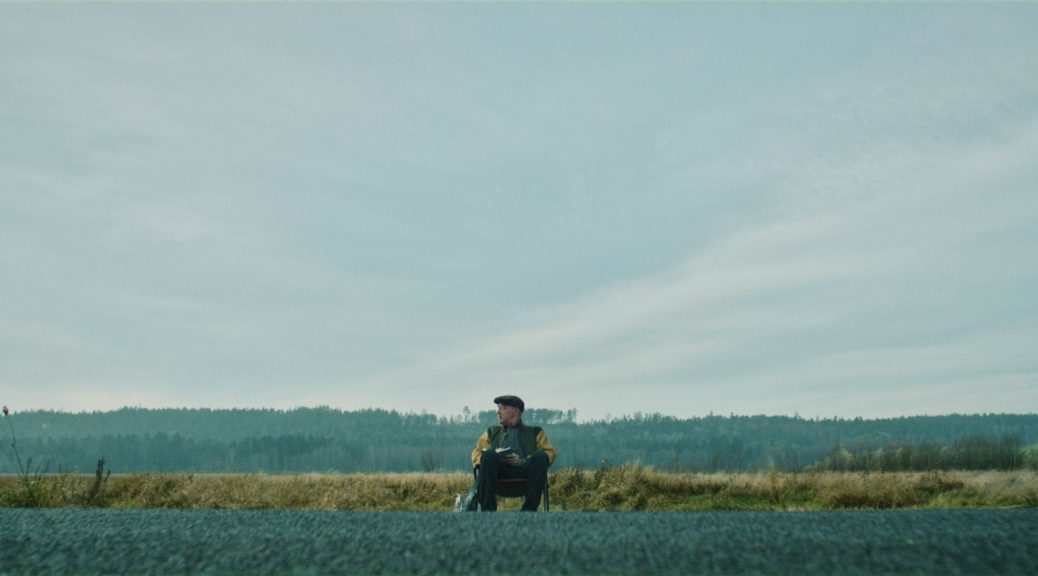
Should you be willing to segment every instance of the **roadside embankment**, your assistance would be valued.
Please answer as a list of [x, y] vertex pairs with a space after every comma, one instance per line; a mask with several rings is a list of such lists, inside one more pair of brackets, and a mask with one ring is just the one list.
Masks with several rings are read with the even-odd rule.
[[[1026, 470], [1000, 472], [852, 473], [825, 472], [781, 473], [696, 474], [661, 472], [637, 464], [592, 470], [563, 469], [550, 473], [552, 511], [642, 510], [647, 511], [889, 509], [1038, 507], [1038, 472]], [[62, 507], [148, 509], [279, 509], [383, 511], [449, 511], [456, 495], [469, 489], [472, 477], [463, 473], [409, 474], [317, 474], [275, 475], [139, 474], [102, 477], [69, 474], [37, 475], [27, 478], [14, 475], [0, 476], [0, 507]], [[502, 510], [518, 508], [518, 499], [503, 499]]]

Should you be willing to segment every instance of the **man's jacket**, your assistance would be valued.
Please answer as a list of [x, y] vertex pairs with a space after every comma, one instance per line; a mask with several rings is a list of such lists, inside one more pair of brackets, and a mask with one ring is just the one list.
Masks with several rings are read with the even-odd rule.
[[[542, 451], [547, 455], [550, 466], [554, 461], [556, 456], [555, 450], [543, 429], [537, 426], [526, 426], [520, 422], [520, 440], [524, 454], [528, 457], [536, 451]], [[500, 448], [508, 435], [501, 425], [488, 428], [479, 438], [471, 456], [473, 467], [479, 466], [482, 450], [489, 447]]]

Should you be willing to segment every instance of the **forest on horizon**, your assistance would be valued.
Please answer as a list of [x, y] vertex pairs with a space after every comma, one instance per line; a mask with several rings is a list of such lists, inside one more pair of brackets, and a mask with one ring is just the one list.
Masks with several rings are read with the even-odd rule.
[[[113, 473], [170, 472], [232, 473], [324, 473], [458, 471], [468, 470], [470, 453], [479, 434], [497, 422], [494, 410], [440, 416], [373, 409], [350, 411], [317, 407], [288, 409], [161, 409], [127, 408], [104, 412], [31, 411], [11, 414], [2, 431], [5, 458], [0, 458], [0, 474], [18, 471], [11, 453], [9, 431], [15, 431], [20, 454], [38, 472], [92, 473], [101, 457]], [[543, 426], [559, 453], [554, 468], [598, 468], [636, 462], [662, 470], [702, 472], [837, 470], [889, 471], [962, 469], [967, 470], [1038, 468], [1038, 414], [994, 414], [919, 416], [880, 419], [804, 418], [797, 416], [708, 416], [683, 419], [659, 414], [637, 414], [606, 420], [577, 422], [577, 410], [530, 409], [524, 413], [524, 423]]]

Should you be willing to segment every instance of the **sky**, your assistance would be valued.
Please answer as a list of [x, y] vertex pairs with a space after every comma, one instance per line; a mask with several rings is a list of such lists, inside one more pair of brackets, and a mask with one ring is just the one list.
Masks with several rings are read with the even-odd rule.
[[577, 409], [579, 420], [655, 412], [682, 417], [740, 414], [867, 418], [949, 413], [1038, 412], [1038, 39], [1038, 4], [395, 3], [234, 3], [0, 3], [0, 401], [16, 410], [87, 411], [139, 407], [381, 408], [446, 415], [491, 408], [498, 394], [518, 394], [530, 408]]

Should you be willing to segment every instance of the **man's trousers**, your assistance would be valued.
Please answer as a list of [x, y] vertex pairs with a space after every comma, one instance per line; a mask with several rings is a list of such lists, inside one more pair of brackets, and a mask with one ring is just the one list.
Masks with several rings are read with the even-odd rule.
[[513, 467], [506, 464], [504, 459], [500, 458], [493, 448], [489, 448], [482, 451], [477, 479], [478, 493], [481, 509], [485, 511], [497, 511], [497, 501], [495, 491], [499, 478], [527, 478], [527, 489], [524, 503], [522, 507], [522, 511], [536, 511], [540, 502], [547, 483], [548, 457], [543, 451], [536, 451], [518, 467]]

